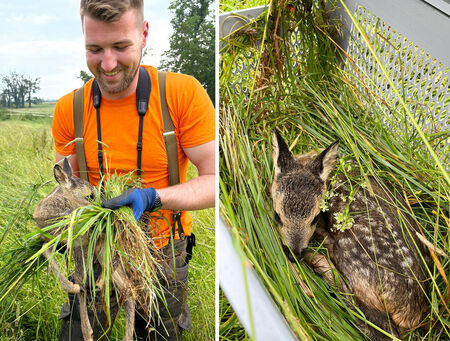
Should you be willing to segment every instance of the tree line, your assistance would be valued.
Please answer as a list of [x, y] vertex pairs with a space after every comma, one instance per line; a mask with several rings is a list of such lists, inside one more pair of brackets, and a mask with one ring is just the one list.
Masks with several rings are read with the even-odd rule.
[[171, 22], [173, 29], [173, 33], [169, 40], [170, 45], [170, 49], [164, 52], [160, 68], [168, 70], [193, 75], [205, 88], [213, 103], [215, 99], [215, 36], [214, 13], [213, 0], [194, 0], [190, 1], [180, 0], [171, 0], [169, 8], [173, 14]]
[[39, 85], [40, 81], [40, 77], [33, 77], [15, 72], [16, 71], [12, 71], [7, 75], [1, 76], [0, 106], [10, 108], [14, 107], [17, 108], [24, 108], [26, 103], [31, 107], [31, 103], [36, 104], [42, 102], [42, 100], [32, 96], [37, 93], [40, 89]]

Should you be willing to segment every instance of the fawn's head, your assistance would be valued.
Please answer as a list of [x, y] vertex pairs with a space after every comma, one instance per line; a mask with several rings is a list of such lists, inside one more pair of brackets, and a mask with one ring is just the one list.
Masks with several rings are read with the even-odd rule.
[[54, 176], [62, 190], [62, 194], [67, 195], [69, 194], [72, 203], [74, 207], [77, 207], [88, 204], [87, 198], [93, 195], [93, 189], [91, 185], [86, 181], [82, 179], [72, 175], [72, 170], [68, 161], [66, 157], [63, 162], [63, 166], [56, 164], [54, 167]]
[[72, 175], [72, 170], [67, 159], [64, 159], [63, 166], [56, 164], [54, 167], [54, 176], [59, 185], [53, 191], [39, 202], [34, 212], [33, 217], [39, 227], [45, 227], [54, 219], [62, 217], [77, 208], [88, 204], [88, 198], [94, 194], [92, 186], [86, 181]]
[[[337, 159], [338, 145], [337, 141], [332, 144], [321, 153], [312, 152], [294, 157], [279, 133], [276, 129], [272, 137], [273, 159], [275, 169], [274, 180], [272, 186], [272, 195], [275, 220], [280, 227], [281, 233], [285, 243], [289, 246], [297, 258], [301, 258], [302, 252], [307, 246], [315, 230], [320, 211], [319, 205], [326, 191], [326, 185], [330, 172], [334, 167]], [[284, 249], [289, 259], [294, 260], [285, 246]]]

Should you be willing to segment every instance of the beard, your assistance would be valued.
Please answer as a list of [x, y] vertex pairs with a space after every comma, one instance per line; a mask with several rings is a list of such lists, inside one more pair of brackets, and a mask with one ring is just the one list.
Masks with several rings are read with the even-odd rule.
[[111, 82], [106, 80], [103, 76], [104, 70], [99, 66], [94, 70], [92, 71], [102, 91], [107, 93], [114, 94], [120, 93], [128, 88], [134, 79], [139, 68], [139, 62], [128, 67], [121, 64], [118, 64], [116, 68], [111, 72], [119, 72], [122, 74], [122, 78], [117, 81], [119, 82]]

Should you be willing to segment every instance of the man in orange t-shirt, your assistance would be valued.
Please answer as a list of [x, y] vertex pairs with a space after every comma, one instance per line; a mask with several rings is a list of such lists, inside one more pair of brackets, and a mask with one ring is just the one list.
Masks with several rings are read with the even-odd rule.
[[[214, 140], [214, 119], [211, 101], [199, 82], [190, 76], [172, 73], [167, 73], [166, 84], [166, 95], [169, 109], [175, 129], [178, 145], [178, 152], [180, 183], [185, 183], [189, 159], [185, 152], [186, 148], [190, 151], [197, 146], [209, 143]], [[136, 144], [138, 140], [139, 117], [136, 110], [136, 92], [120, 100], [101, 99], [100, 111], [102, 148], [105, 167], [107, 166], [110, 173], [127, 173], [136, 169]], [[163, 138], [163, 125], [160, 104], [157, 70], [153, 67], [145, 66], [152, 84], [148, 110], [143, 120], [142, 183], [143, 187], [152, 187], [158, 189], [164, 189], [169, 186], [167, 158]], [[52, 128], [57, 160], [67, 155], [74, 155], [70, 160], [72, 164], [76, 153], [75, 144], [70, 142], [74, 140], [73, 103], [74, 91], [60, 98], [55, 108]], [[99, 166], [97, 151], [97, 135], [96, 112], [91, 100], [86, 100], [84, 106], [84, 146], [90, 184], [97, 185], [100, 179]], [[157, 226], [152, 226], [152, 236], [158, 248], [165, 246], [169, 241], [170, 229], [165, 219], [157, 219]], [[169, 207], [163, 193], [159, 195], [164, 208], [175, 209], [195, 209], [204, 208], [201, 203], [194, 201], [188, 207], [181, 204]], [[190, 235], [191, 231], [189, 214], [183, 210], [181, 220], [185, 235]], [[90, 99], [92, 90], [92, 79], [84, 86], [84, 98]], [[160, 210], [171, 224], [173, 223], [172, 210]], [[178, 185], [169, 189], [176, 192]], [[178, 240], [179, 236], [177, 232], [174, 237]], [[188, 198], [175, 198], [179, 200]]]
[[[151, 211], [157, 206], [167, 219], [160, 219], [152, 224], [151, 231], [156, 245], [164, 253], [170, 238], [173, 211], [182, 211], [181, 222], [185, 235], [191, 235], [191, 219], [186, 211], [206, 208], [214, 206], [215, 148], [215, 135], [214, 108], [207, 94], [198, 81], [189, 76], [167, 72], [166, 83], [166, 97], [177, 140], [180, 177], [180, 184], [169, 187], [168, 166], [163, 137], [163, 129], [157, 71], [154, 67], [144, 66], [150, 76], [151, 90], [147, 111], [143, 120], [142, 147], [142, 190], [134, 189], [104, 205], [113, 208], [129, 204], [133, 209], [136, 219], [140, 218], [142, 211]], [[136, 146], [138, 139], [139, 116], [136, 107], [136, 92], [139, 76], [140, 59], [148, 34], [148, 22], [143, 19], [143, 0], [131, 1], [81, 0], [81, 16], [86, 49], [87, 65], [95, 77], [101, 92], [101, 104], [99, 109], [104, 172], [107, 167], [110, 172], [126, 173], [136, 170]], [[75, 145], [71, 143], [74, 139], [73, 106], [73, 92], [61, 97], [55, 108], [52, 129], [56, 153], [56, 163], [67, 156], [75, 174], [79, 171]], [[96, 110], [93, 106], [91, 93], [93, 80], [84, 86], [84, 125], [83, 134], [87, 167], [90, 183], [96, 185], [99, 181], [98, 138]], [[181, 327], [188, 330], [190, 326], [190, 318], [183, 293], [170, 293], [173, 297], [182, 296], [171, 308], [166, 294], [168, 313], [160, 312], [164, 324], [153, 326], [157, 330], [150, 336], [155, 339], [181, 340]], [[71, 308], [66, 305], [61, 312], [63, 323], [59, 340], [76, 339], [76, 322], [70, 312]], [[186, 244], [185, 240], [174, 241], [174, 247], [181, 255], [175, 260], [176, 265], [185, 276], [176, 276], [177, 280], [187, 280], [187, 265], [184, 261]], [[148, 337], [147, 323], [136, 314], [136, 334], [139, 340]], [[186, 182], [187, 167], [189, 160], [197, 167], [199, 176]], [[102, 326], [97, 326], [93, 321], [94, 337], [103, 335]], [[179, 232], [175, 231], [174, 239], [179, 239]], [[72, 299], [70, 304], [76, 307], [76, 299]], [[170, 319], [164, 321], [166, 314]]]

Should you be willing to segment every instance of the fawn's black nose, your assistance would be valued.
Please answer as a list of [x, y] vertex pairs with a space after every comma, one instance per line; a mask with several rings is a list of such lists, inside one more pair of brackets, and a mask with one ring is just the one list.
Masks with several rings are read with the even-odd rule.
[[302, 260], [302, 259], [304, 255], [304, 250], [302, 250], [299, 252], [290, 249], [285, 245], [283, 243], [282, 247], [285, 254], [289, 261], [293, 262]]

